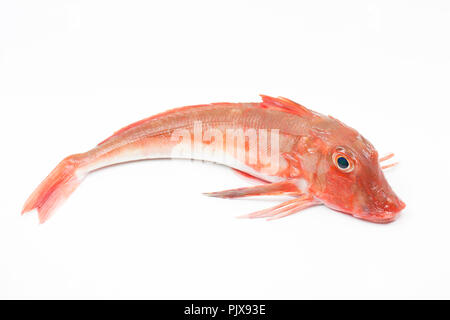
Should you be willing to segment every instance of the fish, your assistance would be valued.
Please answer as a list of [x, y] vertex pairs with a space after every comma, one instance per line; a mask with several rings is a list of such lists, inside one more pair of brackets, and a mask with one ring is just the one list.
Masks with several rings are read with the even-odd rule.
[[262, 102], [238, 103], [214, 103], [177, 108], [144, 119], [122, 128], [87, 152], [74, 154], [63, 159], [26, 200], [21, 214], [37, 210], [39, 223], [44, 223], [75, 190], [89, 173], [112, 165], [145, 159], [191, 159], [212, 162], [227, 166], [239, 174], [255, 181], [256, 185], [235, 189], [205, 193], [206, 196], [229, 199], [259, 196], [288, 196], [292, 198], [273, 207], [241, 216], [241, 218], [265, 218], [273, 220], [289, 216], [310, 207], [321, 205], [366, 221], [377, 223], [386, 223], [394, 221], [405, 207], [405, 203], [395, 194], [384, 175], [383, 170], [392, 167], [397, 163], [382, 166], [382, 162], [393, 158], [393, 153], [381, 158], [372, 144], [357, 131], [332, 116], [326, 116], [286, 98], [261, 95]]

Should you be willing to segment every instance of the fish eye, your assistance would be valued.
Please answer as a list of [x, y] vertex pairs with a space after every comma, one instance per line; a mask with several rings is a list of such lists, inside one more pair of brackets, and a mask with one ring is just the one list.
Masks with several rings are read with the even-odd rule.
[[350, 164], [349, 164], [348, 160], [344, 157], [341, 156], [337, 158], [337, 163], [339, 168], [344, 169], [344, 170], [348, 168]]
[[352, 160], [346, 155], [340, 152], [335, 152], [337, 153], [333, 154], [333, 161], [336, 167], [340, 169], [342, 171], [347, 173], [352, 171], [354, 166]]

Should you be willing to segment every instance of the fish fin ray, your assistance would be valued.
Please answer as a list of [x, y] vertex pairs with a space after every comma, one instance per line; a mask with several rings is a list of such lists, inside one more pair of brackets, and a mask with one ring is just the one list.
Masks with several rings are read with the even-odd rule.
[[312, 116], [314, 115], [312, 111], [302, 105], [295, 102], [286, 98], [280, 97], [272, 97], [265, 95], [260, 95], [263, 101], [261, 105], [266, 108], [273, 108], [280, 109], [287, 112], [296, 114], [302, 116]]
[[233, 168], [231, 168], [234, 172], [240, 176], [250, 180], [253, 181], [265, 183], [269, 183], [269, 181], [263, 179], [252, 175], [243, 171]]
[[283, 181], [283, 182], [260, 185], [249, 187], [240, 188], [221, 191], [216, 192], [204, 193], [204, 195], [212, 197], [225, 198], [236, 198], [252, 196], [277, 195], [301, 195], [302, 193], [298, 188], [295, 183], [288, 181]]
[[73, 155], [66, 158], [58, 164], [54, 170], [47, 176], [29, 197], [25, 203], [22, 212], [22, 214], [36, 209], [38, 212], [39, 222], [44, 223], [53, 213], [58, 206], [62, 204], [79, 185], [82, 181], [85, 175], [78, 172], [77, 171], [80, 165], [79, 159], [81, 155]]
[[316, 200], [311, 196], [306, 194], [298, 198], [284, 202], [276, 206], [258, 211], [238, 217], [241, 218], [248, 218], [252, 219], [257, 218], [269, 218], [266, 220], [273, 220], [285, 217], [296, 213], [306, 208], [320, 204], [320, 202]]

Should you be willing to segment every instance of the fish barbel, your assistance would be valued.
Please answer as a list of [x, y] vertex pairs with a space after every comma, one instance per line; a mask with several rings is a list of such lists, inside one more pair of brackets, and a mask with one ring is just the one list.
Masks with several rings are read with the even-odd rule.
[[259, 181], [260, 185], [205, 194], [212, 197], [231, 198], [265, 195], [288, 195], [294, 198], [274, 207], [249, 214], [243, 217], [276, 219], [290, 215], [309, 207], [322, 204], [332, 209], [343, 212], [368, 221], [382, 223], [393, 221], [405, 205], [395, 194], [384, 177], [382, 169], [395, 165], [380, 166], [380, 162], [390, 159], [393, 154], [380, 158], [373, 145], [356, 131], [333, 117], [323, 115], [285, 98], [275, 98], [262, 95], [262, 103], [217, 103], [184, 107], [167, 111], [132, 124], [120, 130], [87, 152], [72, 155], [62, 160], [30, 196], [24, 206], [22, 214], [37, 209], [40, 223], [45, 222], [60, 204], [64, 202], [90, 172], [110, 165], [144, 159], [169, 158], [183, 158], [216, 162], [230, 167], [241, 174]]

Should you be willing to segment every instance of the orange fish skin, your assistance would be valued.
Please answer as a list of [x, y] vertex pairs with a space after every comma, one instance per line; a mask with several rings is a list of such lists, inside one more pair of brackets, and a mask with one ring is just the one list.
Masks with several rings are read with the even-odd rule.
[[[405, 206], [389, 186], [379, 165], [378, 154], [374, 147], [356, 131], [333, 117], [321, 115], [287, 99], [262, 96], [263, 103], [218, 103], [178, 108], [140, 121], [123, 128], [91, 150], [81, 154], [70, 156], [63, 160], [38, 187], [25, 203], [23, 213], [37, 209], [41, 223], [46, 221], [60, 204], [73, 192], [89, 172], [114, 164], [144, 159], [165, 158], [189, 158], [219, 162], [269, 183], [279, 183], [279, 189], [269, 188], [273, 194], [287, 194], [299, 197], [299, 203], [289, 202], [285, 209], [278, 206], [272, 217], [285, 216], [312, 205], [323, 204], [331, 208], [371, 222], [384, 223], [393, 221]], [[224, 133], [228, 130], [256, 130], [258, 150], [264, 149], [260, 141], [260, 129], [279, 133], [276, 171], [269, 169], [270, 165], [258, 156], [256, 162], [250, 160], [248, 155], [240, 158], [225, 148], [225, 144], [214, 145], [220, 153], [192, 152], [174, 155], [174, 148], [193, 146], [199, 122], [201, 129]], [[212, 144], [213, 139], [205, 139], [201, 136], [203, 150]], [[183, 132], [190, 139], [174, 139], [174, 133]], [[266, 150], [275, 150], [274, 144], [268, 138]], [[340, 166], [343, 157], [350, 168], [343, 170]], [[251, 142], [245, 141], [243, 153], [248, 153]], [[243, 197], [247, 191], [240, 188], [238, 194]], [[265, 194], [249, 190], [248, 195]], [[272, 213], [263, 212], [266, 218]], [[266, 190], [263, 186], [257, 190]], [[287, 180], [288, 184], [280, 183]]]

